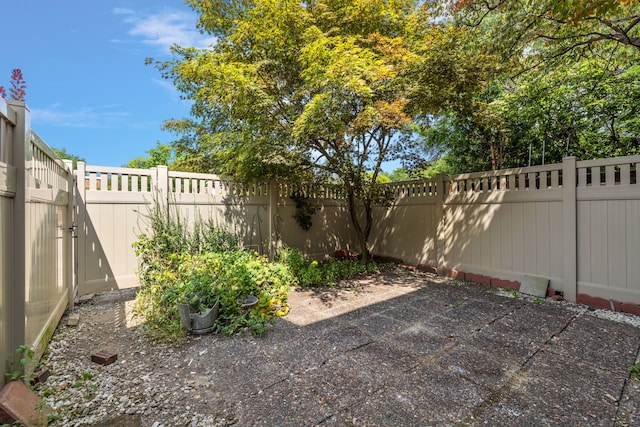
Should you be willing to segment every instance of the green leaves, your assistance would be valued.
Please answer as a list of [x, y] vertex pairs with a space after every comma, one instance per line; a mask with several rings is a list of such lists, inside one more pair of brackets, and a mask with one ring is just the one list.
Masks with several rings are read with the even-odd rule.
[[[193, 101], [190, 120], [168, 121], [166, 127], [175, 130], [182, 138], [174, 144], [180, 167], [232, 176], [236, 180], [282, 178], [295, 180], [330, 177], [343, 185], [348, 199], [354, 228], [367, 254], [366, 241], [372, 226], [371, 206], [382, 201], [388, 203], [375, 184], [383, 162], [414, 157], [417, 145], [411, 125], [445, 108], [467, 109], [487, 74], [489, 57], [464, 50], [464, 42], [471, 33], [434, 21], [429, 15], [432, 4], [407, 0], [330, 0], [306, 2], [259, 0], [189, 0], [189, 4], [200, 14], [200, 28], [218, 37], [217, 43], [209, 49], [174, 47], [176, 60], [157, 64], [164, 76], [172, 79], [185, 98]], [[361, 205], [365, 215], [357, 212]]]

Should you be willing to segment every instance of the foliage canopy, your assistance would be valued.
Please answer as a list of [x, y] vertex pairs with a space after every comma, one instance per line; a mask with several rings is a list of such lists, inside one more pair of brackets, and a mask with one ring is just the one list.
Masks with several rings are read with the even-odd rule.
[[372, 206], [387, 200], [377, 179], [384, 161], [399, 160], [409, 163], [416, 160], [420, 145], [415, 126], [441, 111], [469, 111], [493, 64], [492, 57], [464, 48], [470, 32], [463, 27], [440, 24], [431, 17], [428, 3], [404, 0], [313, 1], [309, 2], [256, 0], [189, 0], [189, 4], [200, 14], [199, 29], [217, 37], [216, 44], [205, 50], [174, 46], [175, 61], [157, 63], [159, 68], [193, 104], [190, 119], [168, 121], [166, 126], [182, 136], [175, 145], [179, 168], [227, 174], [241, 180], [273, 178], [304, 179], [330, 179], [343, 185], [349, 204], [352, 222], [359, 237], [365, 262], [368, 258], [367, 240], [372, 224]]

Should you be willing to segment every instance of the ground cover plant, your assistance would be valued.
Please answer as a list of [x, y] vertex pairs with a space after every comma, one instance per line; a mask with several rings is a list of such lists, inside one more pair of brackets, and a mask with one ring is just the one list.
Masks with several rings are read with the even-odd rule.
[[377, 272], [385, 266], [374, 263], [363, 263], [357, 260], [341, 260], [334, 258], [330, 258], [321, 262], [307, 259], [299, 250], [291, 248], [283, 248], [280, 253], [279, 260], [290, 269], [291, 273], [295, 276], [296, 282], [299, 286], [305, 287], [312, 286], [335, 286], [339, 281], [350, 278]]

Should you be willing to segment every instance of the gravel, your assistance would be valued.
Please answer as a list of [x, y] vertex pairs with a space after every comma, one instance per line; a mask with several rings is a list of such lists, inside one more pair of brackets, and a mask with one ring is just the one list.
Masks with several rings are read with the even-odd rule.
[[[596, 309], [584, 305], [562, 301], [555, 301], [548, 298], [544, 300], [545, 304], [556, 305], [560, 305], [564, 308], [571, 311], [582, 314], [586, 314], [620, 323], [624, 323], [636, 327], [640, 327], [640, 316], [636, 316], [632, 314], [619, 312], [614, 312], [610, 310]], [[522, 298], [531, 302], [536, 301], [536, 297], [506, 289], [498, 289], [498, 294], [510, 298]]]
[[[195, 373], [190, 366], [194, 357], [188, 352], [197, 338], [187, 339], [180, 347], [148, 342], [139, 323], [139, 319], [133, 318], [131, 312], [133, 300], [111, 302], [109, 297], [98, 297], [77, 307], [73, 312], [80, 315], [80, 324], [74, 327], [66, 325], [67, 316], [63, 317], [40, 363], [40, 369], [49, 369], [51, 374], [45, 383], [36, 385], [36, 391], [52, 410], [52, 425], [69, 426], [92, 425], [139, 425], [159, 427], [170, 425], [207, 426], [224, 426], [234, 422], [234, 405], [226, 403], [222, 397], [208, 400], [204, 397], [210, 385], [197, 383]], [[119, 355], [115, 363], [105, 366], [92, 362], [90, 354], [105, 347]]]

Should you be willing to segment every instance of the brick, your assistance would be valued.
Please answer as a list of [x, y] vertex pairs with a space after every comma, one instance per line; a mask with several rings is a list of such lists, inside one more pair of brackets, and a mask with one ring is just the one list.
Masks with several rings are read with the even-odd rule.
[[385, 256], [373, 254], [372, 256], [372, 260], [379, 263], [392, 263], [398, 265], [403, 264], [403, 260], [399, 258], [389, 256]]
[[466, 281], [478, 283], [483, 284], [488, 286], [491, 285], [491, 277], [477, 274], [470, 273], [466, 273], [465, 278]]
[[335, 250], [333, 253], [333, 257], [341, 259], [344, 259], [349, 258], [349, 254], [350, 255], [348, 251], [343, 249], [338, 249], [340, 250]]
[[465, 273], [460, 271], [455, 270], [443, 269], [442, 275], [451, 278], [451, 279], [464, 281], [465, 279]]
[[591, 305], [591, 299], [590, 295], [582, 293], [578, 293], [576, 296], [576, 302], [579, 304], [581, 304], [589, 306]]
[[492, 278], [491, 281], [491, 285], [497, 287], [511, 289], [515, 290], [519, 290], [520, 284], [520, 282], [494, 278]]
[[633, 314], [637, 316], [640, 316], [640, 305], [626, 302], [622, 303], [621, 304], [621, 311], [627, 313]]
[[117, 359], [117, 354], [110, 351], [106, 349], [102, 349], [91, 354], [91, 360], [96, 363], [104, 365], [108, 365], [114, 363]]
[[406, 269], [406, 270], [414, 272], [417, 271], [417, 267], [415, 266], [403, 264], [398, 264], [398, 267]]
[[554, 297], [552, 296], [556, 295], [556, 290], [554, 288], [550, 287], [548, 287], [547, 292], [547, 297]]
[[47, 416], [48, 408], [41, 408], [41, 399], [21, 381], [11, 381], [4, 386], [0, 391], [0, 424], [12, 424], [20, 421], [24, 426], [46, 426], [48, 421]]
[[50, 375], [50, 371], [48, 369], [44, 369], [33, 375], [33, 377], [30, 384], [34, 385], [38, 383], [42, 383], [46, 382], [46, 381]]
[[595, 296], [591, 296], [591, 302], [590, 306], [594, 308], [600, 309], [611, 310], [611, 305], [609, 301], [607, 299]]
[[425, 264], [418, 264], [416, 268], [420, 271], [432, 273], [436, 274], [439, 272], [438, 271], [437, 267]]
[[563, 301], [564, 299], [562, 295], [554, 294], [555, 295], [551, 295], [550, 298], [555, 301]]

